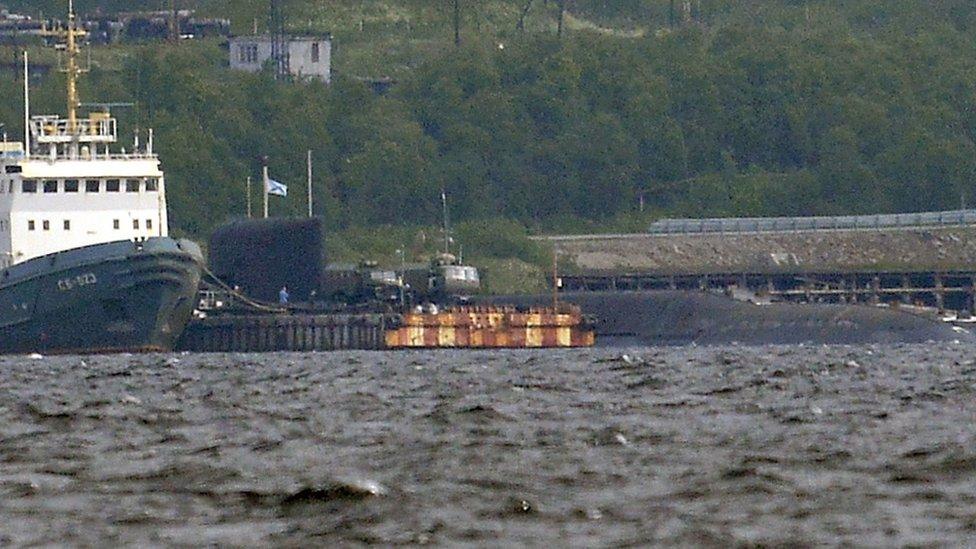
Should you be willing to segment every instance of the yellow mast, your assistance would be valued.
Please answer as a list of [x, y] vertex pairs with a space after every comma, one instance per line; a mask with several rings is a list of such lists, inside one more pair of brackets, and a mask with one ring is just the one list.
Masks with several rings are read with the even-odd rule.
[[77, 80], [82, 71], [79, 67], [77, 58], [79, 50], [77, 38], [83, 37], [86, 33], [76, 29], [75, 16], [73, 5], [73, 0], [68, 0], [69, 7], [68, 22], [68, 28], [66, 33], [67, 65], [67, 96], [68, 132], [72, 134], [77, 134], [77, 109], [81, 106], [77, 88]]
[[69, 134], [77, 134], [78, 127], [77, 120], [77, 111], [80, 106], [80, 101], [77, 86], [79, 76], [87, 70], [80, 68], [78, 57], [80, 52], [79, 39], [86, 36], [87, 32], [77, 28], [73, 0], [68, 0], [68, 24], [67, 29], [42, 30], [42, 35], [54, 37], [60, 40], [64, 40], [64, 44], [67, 55], [67, 66], [60, 70], [67, 75], [67, 104], [68, 126], [67, 130]]

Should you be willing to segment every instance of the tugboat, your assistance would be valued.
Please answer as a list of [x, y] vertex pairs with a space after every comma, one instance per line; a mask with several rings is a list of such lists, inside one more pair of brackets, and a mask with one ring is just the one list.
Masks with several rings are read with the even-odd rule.
[[27, 58], [24, 54], [24, 141], [0, 143], [0, 353], [70, 353], [171, 351], [192, 313], [203, 264], [201, 250], [194, 242], [168, 237], [165, 184], [158, 157], [154, 154], [151, 130], [144, 147], [115, 151], [118, 124], [105, 106], [81, 117], [77, 81], [85, 70], [78, 64], [79, 42], [87, 34], [76, 27], [73, 3], [69, 1], [68, 27], [50, 32], [64, 42], [67, 82], [67, 117], [30, 115]]

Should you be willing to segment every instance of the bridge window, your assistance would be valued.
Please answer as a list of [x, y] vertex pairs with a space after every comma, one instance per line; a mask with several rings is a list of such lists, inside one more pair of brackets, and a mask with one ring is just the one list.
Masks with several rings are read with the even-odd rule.
[[44, 193], [56, 193], [58, 190], [58, 180], [45, 180], [43, 184], [43, 189]]
[[63, 223], [63, 227], [65, 231], [70, 231], [70, 220], [64, 220]]
[[100, 190], [100, 180], [86, 180], [85, 187], [87, 193], [98, 193]]
[[30, 231], [34, 231], [36, 227], [35, 226], [35, 221], [33, 220], [28, 220], [28, 230]]
[[116, 220], [113, 220], [113, 229], [117, 230], [120, 229], [120, 222], [118, 219], [114, 219]]
[[120, 180], [116, 179], [110, 179], [106, 181], [106, 192], [119, 192], [120, 186]]
[[64, 191], [67, 193], [74, 193], [78, 192], [79, 188], [79, 180], [75, 179], [68, 179], [70, 180], [65, 180], [64, 185]]
[[133, 229], [138, 230], [139, 228], [139, 220], [137, 219], [133, 219]]
[[37, 193], [37, 184], [36, 180], [23, 180], [21, 183], [21, 191], [24, 193]]
[[146, 179], [146, 186], [145, 190], [148, 192], [154, 192], [158, 190], [158, 179], [152, 178]]
[[147, 219], [145, 223], [145, 226], [147, 230], [152, 230], [152, 219]]
[[44, 231], [49, 231], [50, 229], [50, 221], [48, 220], [43, 220], [42, 223], [42, 227]]
[[128, 179], [126, 182], [126, 192], [139, 192], [140, 184], [139, 180], [135, 179]]

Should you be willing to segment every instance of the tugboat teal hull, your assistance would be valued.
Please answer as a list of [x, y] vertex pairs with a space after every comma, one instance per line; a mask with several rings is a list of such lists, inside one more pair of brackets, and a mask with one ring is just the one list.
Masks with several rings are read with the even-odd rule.
[[56, 354], [123, 352], [163, 352], [172, 350], [192, 314], [201, 275], [203, 258], [199, 247], [191, 241], [160, 237], [137, 241], [120, 241], [83, 247], [42, 256], [11, 267], [0, 273], [0, 353], [15, 354], [29, 353]]

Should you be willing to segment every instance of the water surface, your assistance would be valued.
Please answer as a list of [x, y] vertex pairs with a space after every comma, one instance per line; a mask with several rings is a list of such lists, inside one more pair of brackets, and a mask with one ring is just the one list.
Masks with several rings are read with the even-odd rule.
[[661, 348], [551, 351], [109, 356], [0, 359], [0, 544], [358, 544], [708, 545], [751, 544], [976, 544], [976, 345], [933, 344], [916, 346]]

